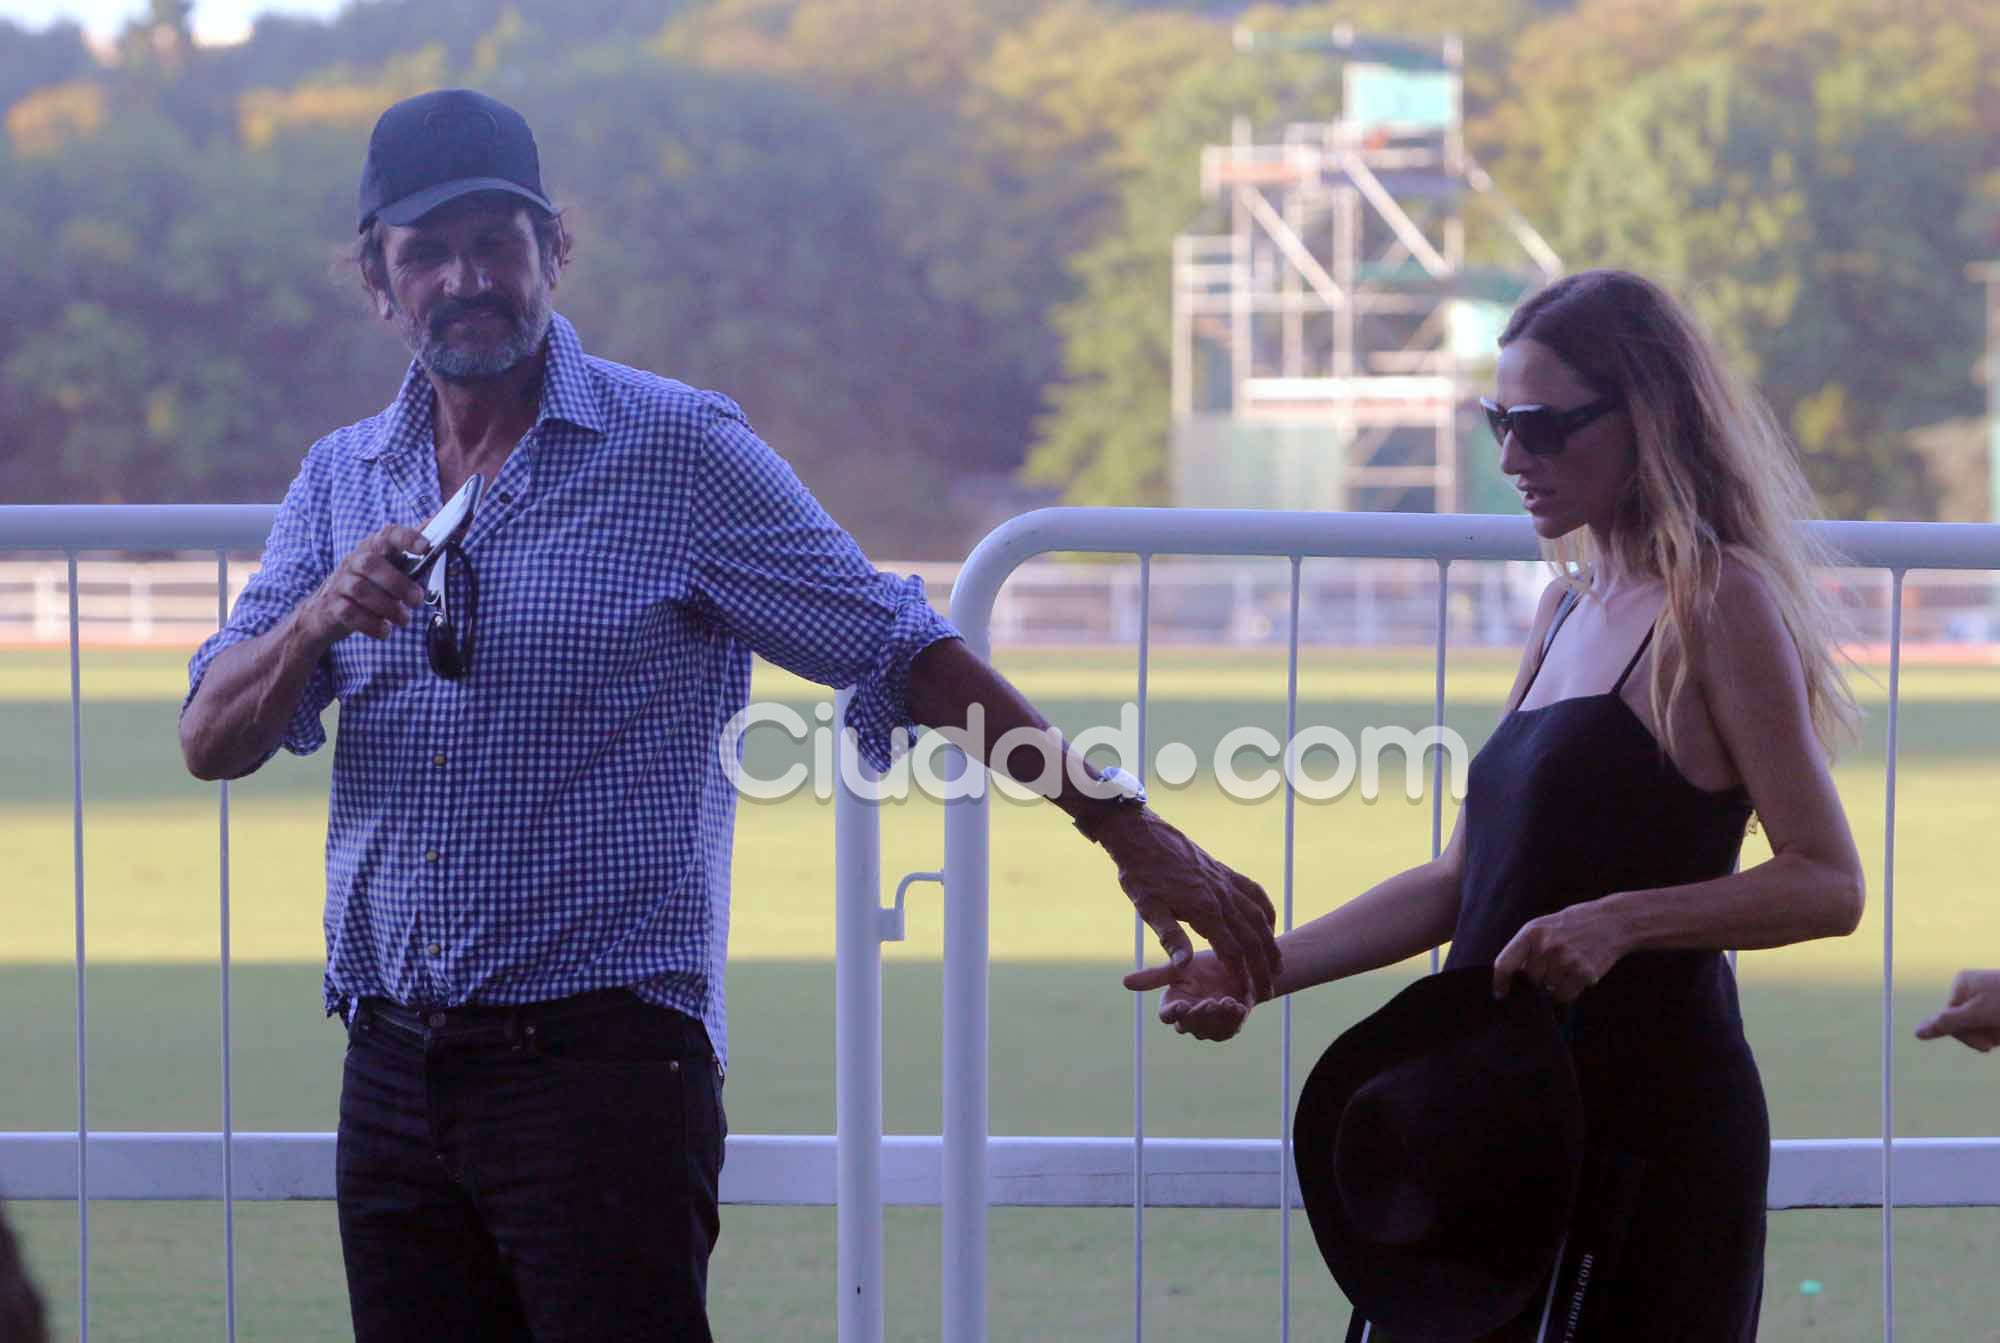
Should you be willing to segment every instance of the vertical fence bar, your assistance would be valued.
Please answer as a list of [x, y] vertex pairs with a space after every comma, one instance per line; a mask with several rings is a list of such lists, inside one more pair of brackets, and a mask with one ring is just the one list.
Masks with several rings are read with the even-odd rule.
[[[1280, 1343], [1289, 1343], [1291, 1318], [1291, 1216], [1290, 1179], [1293, 1163], [1292, 1069], [1293, 1005], [1291, 996], [1285, 996], [1281, 1018], [1281, 1141], [1279, 1178], [1280, 1242]], [[1287, 710], [1284, 760], [1290, 765], [1292, 744], [1297, 738], [1302, 556], [1290, 556], [1291, 573], [1287, 678]], [[1283, 929], [1288, 932], [1294, 927], [1295, 827], [1296, 782], [1289, 766], [1284, 774]]]
[[[1133, 1263], [1132, 1274], [1134, 1343], [1144, 1343], [1145, 1162], [1145, 1066], [1146, 1010], [1150, 995], [1133, 995], [1133, 1127], [1134, 1159], [1133, 1210]], [[1147, 725], [1149, 714], [1150, 554], [1143, 553], [1138, 556], [1140, 573], [1137, 685], [1138, 703], [1138, 756], [1136, 773], [1143, 784], [1150, 775], [1147, 762]], [[1146, 962], [1148, 926], [1134, 911], [1134, 969], [1144, 969]]]
[[836, 1075], [838, 1343], [881, 1343], [885, 1329], [883, 1203], [881, 1185], [883, 1102], [879, 809], [875, 801], [858, 795], [848, 784], [850, 765], [872, 782], [874, 771], [859, 759], [855, 741], [843, 728], [853, 692], [849, 688], [837, 694], [833, 721], [837, 762], [834, 801], [836, 884]]
[[1894, 1119], [1892, 1046], [1893, 1042], [1895, 816], [1904, 570], [1891, 569], [1892, 601], [1890, 640], [1890, 669], [1884, 835], [1882, 1036], [1881, 1041], [1883, 1334], [1885, 1343], [1894, 1342], [1894, 1235], [1893, 1145]]
[[[227, 1341], [234, 1343], [237, 1335], [236, 1268], [234, 1225], [233, 1131], [231, 890], [229, 783], [225, 779], [218, 784], [219, 814], [221, 1085], [225, 1274], [225, 1320]], [[227, 550], [218, 550], [218, 628], [227, 623], [229, 570]]]
[[[955, 796], [945, 801], [945, 890], [942, 1085], [941, 1295], [942, 1343], [987, 1343], [987, 1188], [989, 1112], [989, 805], [984, 788], [975, 796]], [[990, 656], [990, 638], [983, 622], [964, 631], [969, 649], [982, 657]], [[944, 759], [949, 778], [958, 778], [971, 765], [957, 748], [949, 748]]]
[[79, 1343], [88, 1343], [90, 1243], [89, 1223], [86, 942], [83, 825], [83, 760], [81, 746], [80, 640], [79, 578], [77, 552], [67, 551], [73, 803], [73, 852], [76, 996], [77, 1164], [77, 1191], [79, 1250], [78, 1289]]
[[[1446, 659], [1448, 630], [1448, 587], [1450, 559], [1440, 559], [1438, 563], [1438, 594], [1436, 620], [1434, 707], [1434, 722], [1442, 732], [1445, 720]], [[1433, 751], [1432, 787], [1431, 859], [1440, 856], [1442, 845], [1442, 806], [1445, 766], [1448, 754], [1441, 745]], [[1440, 951], [1434, 946], [1429, 955], [1431, 973], [1436, 974], [1440, 968]]]

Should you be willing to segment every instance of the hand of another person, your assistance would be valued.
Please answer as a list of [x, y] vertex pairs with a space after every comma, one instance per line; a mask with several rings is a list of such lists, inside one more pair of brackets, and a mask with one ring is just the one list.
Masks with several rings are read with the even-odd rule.
[[1185, 965], [1149, 966], [1123, 976], [1124, 987], [1137, 993], [1166, 988], [1158, 1013], [1161, 1022], [1174, 1026], [1177, 1032], [1208, 1041], [1225, 1041], [1237, 1034], [1258, 999], [1245, 974], [1208, 951], [1194, 955]]
[[1606, 912], [1600, 903], [1592, 900], [1531, 920], [1505, 946], [1493, 965], [1493, 986], [1496, 997], [1506, 997], [1517, 976], [1540, 986], [1560, 1003], [1573, 1002], [1608, 973], [1626, 951], [1625, 939], [1615, 915]]
[[1186, 922], [1210, 943], [1219, 958], [1244, 973], [1259, 999], [1269, 998], [1281, 958], [1275, 939], [1276, 910], [1259, 884], [1220, 863], [1156, 813], [1140, 807], [1121, 814], [1102, 826], [1096, 836], [1116, 862], [1120, 884], [1175, 965], [1186, 965], [1194, 951], [1181, 922]]
[[355, 632], [379, 640], [387, 638], [394, 627], [408, 625], [413, 610], [423, 605], [425, 590], [391, 561], [391, 554], [427, 552], [430, 544], [418, 529], [390, 523], [364, 541], [344, 559], [299, 609], [298, 620], [307, 637], [328, 647]]
[[1915, 1032], [1918, 1039], [1928, 1040], [1949, 1036], [1979, 1052], [1988, 1052], [2000, 1044], [2000, 970], [1969, 970], [1962, 971], [1954, 978], [1947, 1006], [1920, 1024]]

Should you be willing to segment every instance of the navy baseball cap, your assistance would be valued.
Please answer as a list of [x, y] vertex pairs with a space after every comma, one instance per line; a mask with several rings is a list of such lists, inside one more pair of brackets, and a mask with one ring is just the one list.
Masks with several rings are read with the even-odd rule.
[[359, 231], [366, 231], [375, 220], [407, 227], [445, 203], [473, 192], [498, 191], [513, 194], [554, 214], [554, 209], [541, 186], [537, 148], [525, 119], [507, 104], [469, 89], [448, 89], [429, 92], [398, 102], [382, 114], [372, 133], [359, 191]]

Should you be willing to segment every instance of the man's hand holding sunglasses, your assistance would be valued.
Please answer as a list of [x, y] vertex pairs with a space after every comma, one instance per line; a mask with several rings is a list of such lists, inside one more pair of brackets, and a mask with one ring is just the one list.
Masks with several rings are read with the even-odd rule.
[[276, 750], [318, 661], [335, 644], [357, 632], [379, 640], [411, 622], [413, 610], [425, 603], [425, 589], [394, 562], [406, 551], [428, 552], [429, 541], [415, 528], [390, 524], [365, 540], [281, 623], [256, 638], [229, 646], [216, 656], [198, 690], [183, 709], [180, 730], [184, 761], [197, 779], [234, 779], [256, 769]]
[[431, 547], [419, 529], [391, 523], [366, 539], [345, 558], [299, 609], [296, 618], [300, 634], [322, 651], [355, 632], [380, 641], [411, 621], [414, 612], [425, 604], [425, 589], [394, 561], [405, 553], [422, 554]]

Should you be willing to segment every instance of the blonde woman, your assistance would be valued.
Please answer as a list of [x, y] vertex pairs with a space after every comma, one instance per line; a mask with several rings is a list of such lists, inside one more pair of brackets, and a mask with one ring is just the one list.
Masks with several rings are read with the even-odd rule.
[[[1449, 967], [1490, 966], [1496, 996], [1540, 986], [1560, 1004], [1583, 1098], [1589, 1154], [1576, 1221], [1594, 1226], [1603, 1257], [1577, 1274], [1575, 1248], [1532, 1308], [1487, 1339], [1700, 1340], [1754, 1339], [1761, 1291], [1769, 1130], [1760, 1076], [1744, 1035], [1726, 949], [1771, 947], [1852, 932], [1863, 913], [1863, 874], [1829, 771], [1830, 749], [1856, 716], [1809, 570], [1818, 559], [1798, 525], [1811, 495], [1767, 408], [1732, 377], [1679, 303], [1633, 273], [1594, 270], [1564, 278], [1523, 302], [1502, 334], [1495, 399], [1484, 403], [1501, 458], [1559, 575], [1544, 595], [1500, 724], [1471, 764], [1465, 804], [1440, 858], [1392, 877], [1283, 938], [1282, 994], [1396, 963], [1449, 940]], [[1166, 987], [1160, 1019], [1205, 1040], [1233, 1036], [1254, 1003], [1246, 985], [1209, 957], [1129, 975], [1131, 989]], [[1774, 850], [1771, 860], [1737, 872], [1739, 845], [1754, 812]]]

